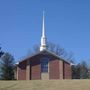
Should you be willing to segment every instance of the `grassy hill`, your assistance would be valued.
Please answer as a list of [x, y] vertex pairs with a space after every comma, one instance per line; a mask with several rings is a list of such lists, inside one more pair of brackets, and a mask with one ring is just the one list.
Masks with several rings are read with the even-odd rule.
[[42, 81], [38, 80], [34, 80], [36, 81], [0, 81], [0, 90], [90, 90], [90, 80], [48, 80], [44, 81], [40, 80]]

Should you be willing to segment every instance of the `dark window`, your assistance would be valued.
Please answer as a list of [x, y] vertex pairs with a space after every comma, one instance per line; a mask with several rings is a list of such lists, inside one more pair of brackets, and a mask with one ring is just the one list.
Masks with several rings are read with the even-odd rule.
[[43, 73], [47, 73], [48, 71], [48, 58], [44, 58], [42, 59], [41, 60], [41, 72]]

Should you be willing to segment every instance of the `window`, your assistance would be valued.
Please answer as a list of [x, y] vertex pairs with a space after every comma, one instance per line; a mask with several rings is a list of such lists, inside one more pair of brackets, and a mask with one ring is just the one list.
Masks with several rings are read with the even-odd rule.
[[42, 59], [41, 60], [41, 72], [43, 73], [47, 73], [48, 71], [48, 58], [44, 58]]

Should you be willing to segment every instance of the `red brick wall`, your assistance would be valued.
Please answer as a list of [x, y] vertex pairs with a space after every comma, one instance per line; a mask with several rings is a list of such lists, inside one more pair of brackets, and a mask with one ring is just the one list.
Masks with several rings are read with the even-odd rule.
[[26, 80], [26, 61], [22, 62], [21, 62], [17, 68], [19, 69], [17, 69], [18, 71], [18, 80]]
[[36, 79], [41, 79], [41, 72], [40, 59], [39, 58], [41, 57], [38, 56], [34, 57], [31, 61], [31, 80], [36, 80], [34, 79], [38, 80]]
[[50, 60], [49, 63], [49, 79], [59, 79], [60, 76], [59, 71], [59, 60], [55, 59], [57, 60], [53, 59], [55, 60]]
[[41, 58], [46, 57], [48, 57], [50, 61], [49, 62], [49, 79], [59, 79], [60, 78], [59, 65], [59, 60], [57, 58], [50, 55], [40, 55], [36, 56], [30, 60], [31, 62], [31, 68], [30, 66], [31, 70], [31, 80], [40, 79], [41, 79], [41, 66], [40, 62]]
[[63, 67], [64, 65], [64, 79], [71, 79], [72, 78], [71, 71], [71, 65], [65, 62], [64, 63]]
[[[38, 55], [31, 58], [28, 58], [29, 61], [30, 59], [30, 79], [32, 80], [36, 80], [41, 79], [41, 66], [40, 61], [42, 57], [48, 57], [49, 59], [49, 79], [62, 79], [60, 78], [65, 79], [71, 79], [71, 67], [68, 63], [64, 62], [63, 63], [63, 65], [59, 63], [61, 63], [62, 63], [62, 61], [60, 62], [60, 60], [59, 60], [55, 57], [51, 55], [47, 54], [44, 55], [40, 54], [42, 55]], [[26, 60], [22, 62], [18, 65], [18, 80], [26, 80], [26, 75], [27, 77], [26, 73], [26, 69], [27, 63], [26, 61], [28, 60]], [[63, 67], [61, 70], [60, 65], [62, 65]], [[62, 76], [61, 78], [59, 77]]]

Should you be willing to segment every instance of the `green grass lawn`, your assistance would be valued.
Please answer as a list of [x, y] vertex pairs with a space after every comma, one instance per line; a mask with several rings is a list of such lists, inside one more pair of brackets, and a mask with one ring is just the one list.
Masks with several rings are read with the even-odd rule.
[[0, 90], [90, 90], [90, 80], [45, 80], [47, 81], [40, 80], [37, 80], [33, 81], [0, 81]]

